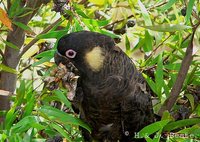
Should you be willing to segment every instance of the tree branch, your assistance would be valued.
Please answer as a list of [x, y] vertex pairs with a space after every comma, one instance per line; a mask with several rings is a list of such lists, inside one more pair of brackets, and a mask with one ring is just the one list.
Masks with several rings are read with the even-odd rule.
[[195, 28], [194, 26], [193, 32], [191, 37], [191, 41], [189, 45], [186, 50], [185, 56], [182, 61], [180, 69], [178, 73], [177, 78], [173, 87], [171, 91], [170, 95], [165, 101], [163, 105], [160, 109], [159, 111], [159, 115], [162, 116], [163, 112], [167, 110], [170, 111], [175, 103], [181, 91], [181, 89], [183, 85], [185, 79], [190, 66], [193, 58], [192, 54], [193, 50], [193, 41], [195, 32], [197, 28], [200, 24], [199, 22], [198, 24]]
[[[24, 47], [20, 50], [19, 57], [20, 57], [33, 45], [39, 40], [36, 36], [35, 38]], [[48, 32], [50, 30], [58, 23], [62, 20], [60, 17], [59, 19], [55, 21], [55, 22], [50, 25], [39, 34], [39, 35], [44, 34]]]

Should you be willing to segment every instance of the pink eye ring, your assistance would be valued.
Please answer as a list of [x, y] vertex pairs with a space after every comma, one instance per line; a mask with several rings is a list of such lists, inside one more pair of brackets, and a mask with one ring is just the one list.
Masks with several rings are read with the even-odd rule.
[[66, 51], [65, 54], [68, 58], [74, 58], [76, 55], [76, 51], [75, 51], [71, 49], [70, 49]]

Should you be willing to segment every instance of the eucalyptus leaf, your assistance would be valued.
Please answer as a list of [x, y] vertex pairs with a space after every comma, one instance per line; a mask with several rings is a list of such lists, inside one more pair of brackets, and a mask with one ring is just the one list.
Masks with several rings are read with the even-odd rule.
[[160, 25], [148, 26], [143, 26], [144, 28], [155, 31], [162, 32], [173, 32], [187, 30], [192, 28], [189, 26], [184, 25], [180, 24], [175, 25], [171, 24], [162, 24], [164, 25]]

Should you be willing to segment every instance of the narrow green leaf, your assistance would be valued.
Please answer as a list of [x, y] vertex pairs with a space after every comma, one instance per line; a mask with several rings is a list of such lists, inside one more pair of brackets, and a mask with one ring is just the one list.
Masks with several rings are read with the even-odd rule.
[[46, 39], [53, 38], [58, 39], [64, 35], [66, 35], [68, 31], [64, 30], [59, 30], [61, 31], [51, 31], [45, 34], [38, 35], [37, 38], [38, 39]]
[[163, 65], [162, 54], [161, 54], [157, 57], [159, 57], [158, 60], [157, 66], [155, 74], [155, 80], [157, 92], [159, 94], [157, 94], [159, 98], [161, 97], [162, 93], [162, 87], [164, 86], [163, 71]]
[[146, 142], [154, 142], [153, 139], [149, 138], [151, 137], [145, 136], [145, 138]]
[[[80, 23], [77, 19], [74, 19], [75, 24], [74, 22], [73, 27], [71, 31], [72, 32], [76, 32], [84, 30], [83, 29], [82, 25]], [[92, 31], [93, 27], [92, 29], [92, 26], [87, 27]]]
[[99, 32], [106, 35], [111, 37], [112, 38], [120, 38], [120, 36], [115, 34], [112, 32], [107, 30], [101, 29], [100, 28]]
[[130, 42], [127, 35], [125, 37], [126, 52], [127, 54], [128, 52], [128, 56], [131, 51], [130, 48], [131, 50], [130, 46]]
[[180, 24], [175, 25], [171, 24], [162, 24], [164, 25], [160, 25], [148, 26], [141, 26], [143, 27], [150, 30], [154, 31], [165, 32], [173, 32], [187, 30], [192, 28], [189, 26], [184, 25]]
[[74, 3], [73, 7], [75, 8], [76, 13], [84, 18], [87, 18], [85, 19], [89, 18], [81, 8], [78, 7], [80, 6]]
[[21, 133], [26, 131], [32, 127], [36, 128], [37, 129], [41, 130], [45, 128], [46, 127], [40, 124], [39, 123], [39, 122], [36, 116], [28, 116], [26, 117], [25, 117], [22, 119], [11, 128], [11, 132], [14, 133]]
[[185, 95], [189, 101], [193, 112], [194, 109], [194, 96], [190, 94], [185, 94]]
[[24, 97], [26, 92], [25, 81], [23, 80], [21, 80], [20, 85], [19, 89], [18, 87], [17, 90], [16, 101], [16, 105], [19, 106], [21, 105], [23, 100], [24, 100]]
[[5, 40], [2, 41], [9, 47], [14, 49], [19, 50], [19, 48], [14, 44]]
[[195, 0], [189, 0], [188, 7], [187, 5], [186, 15], [185, 20], [186, 18], [186, 23], [188, 23], [190, 19], [192, 12]]
[[186, 119], [173, 122], [172, 122], [165, 126], [163, 130], [166, 131], [170, 131], [180, 128], [188, 126], [193, 125], [200, 123], [200, 118], [189, 118], [191, 119]]
[[160, 139], [162, 135], [161, 132], [162, 134], [162, 129], [158, 131], [155, 135], [152, 141], [153, 142], [160, 142]]
[[171, 8], [173, 4], [177, 2], [179, 0], [169, 0], [168, 3], [161, 7], [156, 8], [159, 9], [163, 12]]
[[141, 130], [138, 132], [141, 138], [143, 138], [148, 135], [148, 136], [160, 130], [162, 130], [165, 125], [167, 125], [167, 123], [168, 123], [172, 120], [161, 120], [163, 121], [158, 121], [149, 125], [145, 127]]
[[156, 84], [155, 83], [151, 78], [144, 74], [143, 75], [151, 89], [152, 89], [153, 92], [157, 94]]
[[19, 74], [17, 73], [19, 72], [14, 69], [7, 66], [3, 64], [0, 64], [0, 71], [3, 71], [15, 74]]
[[95, 27], [99, 27], [104, 26], [108, 24], [109, 24], [110, 20], [101, 20], [87, 19], [84, 18], [82, 19], [84, 23], [88, 26], [89, 25], [91, 25]]
[[165, 95], [167, 96], [165, 97], [169, 97], [170, 91], [170, 89], [166, 82], [164, 82], [164, 87], [163, 85]]
[[42, 58], [38, 61], [32, 64], [33, 68], [34, 67], [43, 63], [48, 62], [52, 59], [51, 55], [50, 57], [44, 57]]
[[24, 110], [24, 112], [22, 118], [27, 117], [25, 116], [31, 115], [32, 112], [35, 106], [35, 101], [36, 103], [35, 96], [36, 95], [31, 92], [30, 93], [31, 95], [29, 99], [25, 105]]
[[143, 48], [145, 52], [147, 52], [152, 51], [153, 47], [153, 38], [152, 37], [146, 29], [145, 34], [145, 39]]
[[164, 69], [165, 68], [172, 71], [174, 70], [178, 71], [180, 69], [181, 63], [168, 63], [170, 64], [164, 65]]
[[18, 0], [14, 0], [10, 8], [9, 7], [9, 12], [8, 13], [10, 18], [14, 17], [19, 9], [20, 9], [20, 2], [22, 1]]
[[55, 129], [63, 136], [70, 142], [72, 142], [72, 140], [71, 140], [69, 135], [71, 135], [66, 132], [66, 130], [65, 132], [63, 128], [56, 124], [52, 123], [49, 125], [51, 126]]
[[198, 124], [191, 127], [182, 129], [183, 130], [178, 131], [178, 133], [187, 134], [192, 134], [198, 137], [200, 137], [200, 129], [198, 125]]
[[59, 90], [55, 90], [53, 91], [60, 100], [60, 101], [64, 103], [67, 107], [72, 109], [71, 104], [67, 98], [63, 93], [63, 92]]
[[141, 10], [142, 16], [145, 22], [146, 27], [147, 26], [151, 26], [152, 24], [152, 22], [147, 10], [143, 4], [140, 0], [138, 0], [138, 3]]
[[7, 112], [5, 122], [6, 122], [5, 125], [6, 130], [9, 130], [13, 124], [13, 123], [16, 118], [18, 114], [17, 110], [15, 113], [16, 105], [13, 105], [9, 111]]
[[55, 51], [56, 50], [47, 50], [49, 51], [45, 51], [33, 57], [37, 58], [48, 57], [54, 57]]
[[7, 137], [8, 136], [4, 133], [2, 133], [1, 135], [0, 133], [0, 138], [1, 142], [2, 142], [6, 141]]
[[75, 117], [70, 114], [69, 114], [57, 109], [50, 106], [43, 106], [39, 109], [39, 113], [40, 112], [45, 116], [46, 116], [51, 120], [52, 120], [64, 123], [65, 124], [71, 124], [80, 126], [86, 129], [87, 129], [90, 133], [91, 131], [90, 127], [81, 120], [80, 119]]
[[140, 37], [139, 36], [139, 41], [137, 45], [133, 48], [132, 48], [131, 52], [137, 51], [136, 50], [141, 48], [145, 43], [145, 39]]
[[29, 32], [33, 33], [32, 29], [28, 26], [20, 22], [14, 22], [12, 23], [19, 27], [25, 31], [29, 31]]

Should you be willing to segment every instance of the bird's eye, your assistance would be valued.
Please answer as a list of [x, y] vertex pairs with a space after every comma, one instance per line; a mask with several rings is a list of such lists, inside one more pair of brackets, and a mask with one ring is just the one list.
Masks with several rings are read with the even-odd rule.
[[68, 58], [74, 58], [76, 55], [76, 51], [75, 51], [71, 49], [70, 49], [66, 51], [65, 54]]

